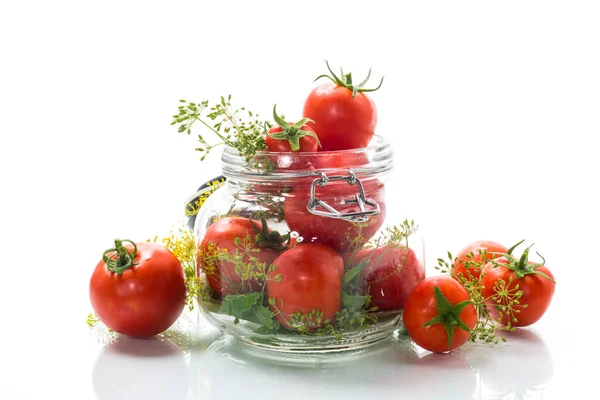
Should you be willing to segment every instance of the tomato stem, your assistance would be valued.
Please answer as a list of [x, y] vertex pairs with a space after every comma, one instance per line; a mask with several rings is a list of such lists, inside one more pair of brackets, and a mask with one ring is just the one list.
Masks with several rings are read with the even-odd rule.
[[[110, 272], [120, 275], [127, 269], [136, 265], [134, 261], [137, 254], [137, 246], [133, 241], [125, 239], [126, 240], [115, 239], [115, 247], [107, 250], [103, 253], [102, 259]], [[123, 242], [131, 243], [133, 247], [130, 252], [123, 244]]]
[[382, 85], [384, 77], [382, 77], [378, 86], [374, 88], [368, 89], [364, 88], [371, 75], [371, 70], [369, 69], [367, 76], [360, 84], [356, 85], [352, 84], [352, 78], [351, 73], [344, 74], [343, 70], [340, 67], [340, 74], [341, 78], [336, 75], [331, 69], [326, 59], [326, 64], [329, 71], [331, 75], [323, 74], [317, 77], [315, 80], [316, 81], [321, 78], [327, 78], [339, 86], [344, 87], [352, 91], [352, 98], [354, 98], [357, 93], [372, 92], [378, 90]]
[[274, 120], [281, 129], [282, 131], [278, 133], [266, 133], [272, 138], [278, 140], [287, 140], [289, 143], [292, 151], [298, 151], [300, 147], [299, 139], [305, 136], [310, 136], [314, 138], [320, 148], [322, 147], [317, 135], [312, 131], [303, 129], [306, 123], [310, 122], [314, 124], [313, 120], [306, 118], [300, 120], [292, 125], [288, 124], [282, 117], [277, 114], [276, 109], [276, 105], [274, 105], [273, 112], [273, 116]]
[[519, 259], [517, 259], [512, 255], [512, 251], [519, 245], [524, 242], [524, 239], [510, 248], [504, 256], [509, 262], [505, 264], [492, 260], [491, 261], [495, 267], [502, 266], [509, 269], [514, 272], [516, 277], [520, 279], [529, 274], [536, 274], [555, 283], [555, 280], [543, 272], [536, 270], [536, 268], [545, 265], [545, 260], [537, 251], [536, 254], [542, 259], [542, 263], [531, 263], [528, 259], [530, 250], [534, 244], [532, 244], [525, 249]]

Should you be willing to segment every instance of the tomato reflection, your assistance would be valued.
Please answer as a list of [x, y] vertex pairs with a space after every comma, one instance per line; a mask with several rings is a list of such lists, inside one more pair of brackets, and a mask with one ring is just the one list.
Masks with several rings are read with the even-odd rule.
[[515, 331], [502, 333], [508, 340], [495, 346], [489, 345], [473, 346], [470, 350], [471, 365], [478, 370], [484, 390], [490, 390], [503, 397], [508, 396], [512, 398], [531, 398], [531, 393], [543, 390], [552, 379], [554, 372], [554, 366], [551, 353], [545, 342], [535, 330], [519, 328]]
[[129, 399], [185, 399], [188, 391], [188, 385], [187, 364], [182, 350], [172, 341], [163, 337], [156, 337], [149, 339], [137, 339], [119, 335], [100, 354], [94, 366], [92, 374], [93, 389], [98, 399]]

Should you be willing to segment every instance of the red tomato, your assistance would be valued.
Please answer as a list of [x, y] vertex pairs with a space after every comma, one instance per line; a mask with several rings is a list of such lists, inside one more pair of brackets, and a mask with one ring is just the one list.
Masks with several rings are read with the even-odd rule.
[[352, 84], [351, 73], [338, 77], [329, 69], [332, 76], [322, 75], [334, 81], [322, 84], [314, 88], [309, 94], [305, 102], [303, 110], [303, 116], [312, 120], [311, 124], [318, 133], [323, 151], [363, 148], [367, 146], [373, 137], [377, 122], [377, 112], [375, 104], [364, 92], [378, 89], [366, 89]]
[[361, 276], [364, 287], [365, 293], [371, 296], [370, 306], [377, 306], [379, 311], [399, 309], [404, 306], [409, 295], [417, 284], [425, 278], [425, 268], [419, 261], [412, 249], [398, 245], [392, 245], [371, 249], [364, 249], [359, 251], [356, 256], [355, 266], [359, 264], [363, 259], [368, 258], [369, 263], [362, 272]]
[[[550, 304], [554, 294], [556, 284], [553, 275], [550, 270], [541, 263], [528, 262], [528, 249], [527, 247], [520, 259], [514, 258], [510, 253], [487, 263], [484, 267], [482, 277], [482, 294], [488, 301], [488, 308], [492, 316], [499, 318], [501, 312], [500, 324], [518, 327], [529, 326], [536, 322], [544, 315]], [[509, 310], [501, 310], [512, 301], [520, 290], [522, 294], [518, 300], [519, 304], [511, 306], [516, 312]], [[503, 286], [499, 288], [496, 284]]]
[[267, 293], [271, 309], [275, 314], [278, 321], [285, 327], [302, 331], [312, 331], [323, 325], [326, 320], [330, 320], [333, 325], [336, 313], [340, 308], [341, 282], [344, 269], [342, 258], [332, 249], [326, 246], [318, 244], [300, 244], [282, 253], [273, 263], [275, 267], [275, 276], [280, 275], [281, 279], [271, 279], [267, 281]]
[[270, 152], [290, 152], [294, 151], [305, 152], [314, 152], [318, 151], [320, 144], [314, 130], [306, 123], [310, 120], [305, 118], [295, 123], [287, 122], [280, 116], [276, 113], [276, 106], [274, 106], [273, 112], [273, 116], [277, 126], [272, 127], [269, 131], [265, 139], [265, 144]]
[[[358, 245], [362, 245], [375, 235], [385, 221], [386, 207], [384, 200], [384, 186], [382, 182], [377, 180], [362, 181], [366, 196], [376, 201], [379, 205], [380, 211], [379, 215], [370, 216], [367, 222], [359, 223], [312, 214], [306, 209], [310, 198], [310, 185], [297, 185], [286, 197], [284, 203], [284, 211], [285, 219], [290, 230], [295, 231], [303, 238], [304, 242], [326, 244], [341, 253], [347, 252], [353, 244], [352, 240], [359, 238]], [[358, 189], [356, 185], [351, 185], [342, 181], [331, 181], [323, 188], [317, 187], [316, 196], [337, 210], [342, 213], [356, 212], [360, 209], [357, 204], [347, 202], [355, 199]]]
[[477, 323], [477, 313], [467, 292], [459, 282], [447, 276], [437, 276], [426, 278], [418, 283], [409, 296], [403, 311], [403, 322], [410, 337], [415, 343], [425, 349], [436, 353], [449, 351], [460, 347], [469, 339], [470, 333]]
[[[162, 245], [155, 243], [135, 242], [115, 240], [115, 251], [105, 253], [106, 257], [98, 263], [92, 275], [89, 288], [91, 304], [98, 319], [115, 332], [134, 337], [148, 337], [161, 333], [170, 327], [180, 315], [185, 305], [186, 295], [185, 273], [179, 259]], [[129, 242], [123, 246], [124, 242]]]
[[[317, 141], [314, 137], [307, 135], [299, 137], [299, 147], [297, 150], [293, 150], [288, 139], [277, 139], [269, 135], [274, 135], [283, 131], [281, 127], [275, 126], [269, 130], [265, 140], [267, 147], [270, 152], [290, 152], [294, 151], [303, 152], [316, 152], [320, 149]], [[314, 129], [306, 124], [302, 128], [303, 131], [315, 133]], [[293, 126], [291, 122], [288, 125]]]
[[340, 174], [346, 173], [347, 169], [352, 168], [359, 168], [368, 164], [369, 160], [366, 153], [362, 150], [346, 150], [344, 151], [335, 151], [327, 152], [321, 151], [311, 160], [314, 170], [323, 171], [329, 174], [333, 173], [326, 170], [339, 170]]
[[[201, 271], [205, 273], [209, 284], [215, 294], [223, 296], [230, 294], [236, 294], [259, 291], [264, 284], [264, 279], [257, 279], [256, 270], [252, 266], [258, 263], [265, 263], [268, 268], [279, 254], [279, 250], [267, 247], [260, 247], [256, 241], [258, 230], [262, 229], [262, 224], [246, 218], [225, 217], [209, 226], [199, 247], [197, 263], [198, 275]], [[242, 277], [236, 271], [236, 263], [218, 258], [218, 253], [228, 253], [232, 256], [237, 252], [243, 255], [242, 260], [246, 269], [241, 271]], [[245, 251], [245, 246], [251, 247], [259, 252], [251, 252]], [[237, 239], [240, 244], [235, 244]]]
[[[482, 269], [488, 260], [499, 257], [508, 250], [504, 245], [490, 240], [481, 240], [469, 244], [460, 250], [455, 259], [452, 269], [452, 275], [456, 278], [461, 276], [469, 280], [475, 279], [479, 279]], [[482, 252], [484, 252], [484, 258], [482, 261]]]

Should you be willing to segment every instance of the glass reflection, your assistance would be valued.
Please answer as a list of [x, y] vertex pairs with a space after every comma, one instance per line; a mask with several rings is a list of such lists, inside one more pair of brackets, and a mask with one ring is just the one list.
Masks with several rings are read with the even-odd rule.
[[244, 344], [226, 335], [212, 343], [201, 356], [201, 361], [197, 362], [198, 392], [208, 399], [234, 398], [242, 393], [260, 393], [260, 398], [282, 398], [292, 393], [296, 398], [359, 399], [371, 398], [386, 399], [408, 398], [415, 399], [471, 399], [476, 391], [476, 375], [461, 351], [443, 355], [419, 352], [408, 338], [391, 338], [357, 359], [345, 357], [339, 362], [321, 362], [294, 364], [265, 358]]

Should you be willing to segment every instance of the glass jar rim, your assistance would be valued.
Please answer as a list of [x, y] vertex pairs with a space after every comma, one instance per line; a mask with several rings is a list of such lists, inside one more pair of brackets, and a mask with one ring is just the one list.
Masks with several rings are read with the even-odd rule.
[[312, 152], [261, 152], [248, 161], [234, 148], [227, 146], [223, 151], [221, 159], [222, 174], [228, 179], [239, 180], [254, 180], [277, 181], [318, 176], [322, 173], [331, 174], [338, 172], [342, 173], [351, 168], [358, 177], [370, 177], [385, 173], [393, 169], [393, 150], [389, 140], [379, 135], [374, 135], [368, 146], [363, 148], [344, 150]]

